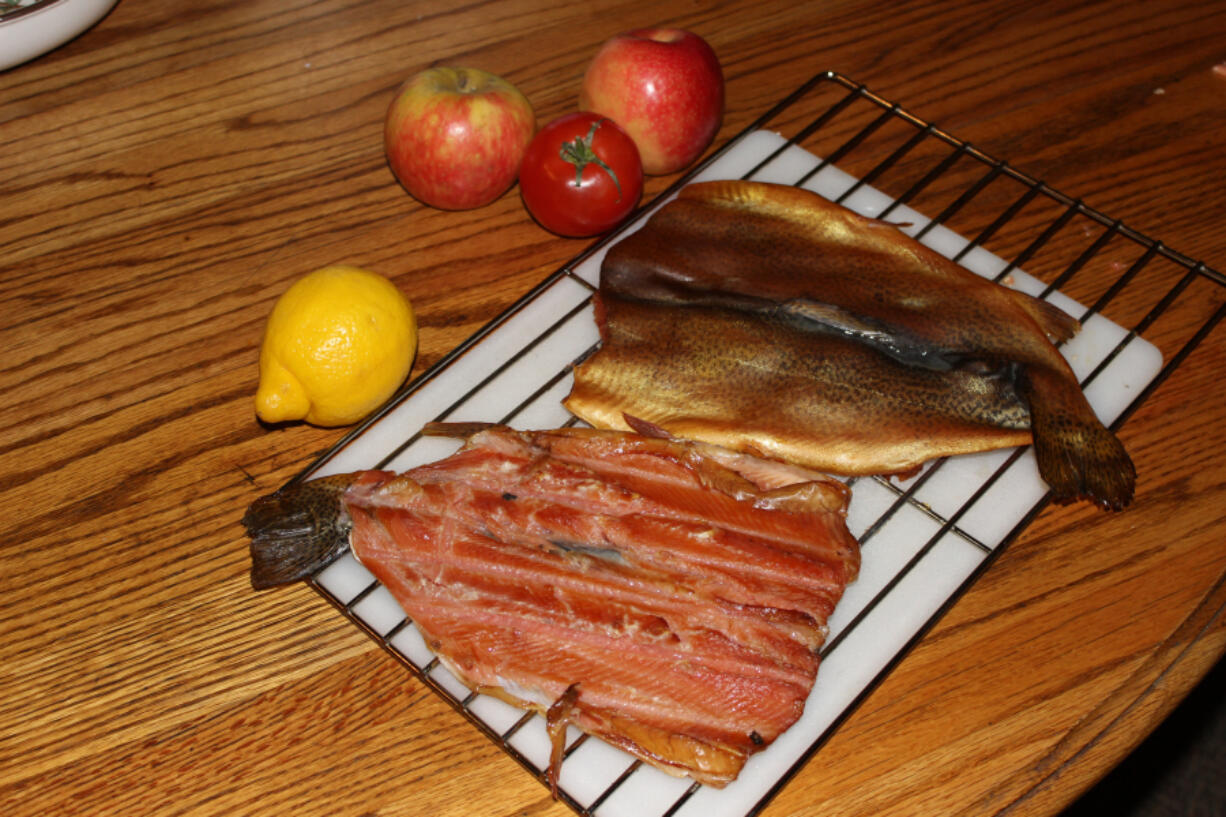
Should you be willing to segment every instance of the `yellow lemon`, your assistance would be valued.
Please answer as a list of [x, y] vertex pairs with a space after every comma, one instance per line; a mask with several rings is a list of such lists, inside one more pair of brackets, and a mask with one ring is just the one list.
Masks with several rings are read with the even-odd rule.
[[411, 368], [417, 345], [416, 321], [410, 302], [389, 280], [377, 274], [350, 266], [330, 266], [311, 273], [296, 281], [277, 301], [267, 323], [260, 356], [260, 379], [255, 401], [257, 416], [268, 423], [302, 419], [319, 426], [339, 426], [355, 423], [385, 402], [405, 380]]

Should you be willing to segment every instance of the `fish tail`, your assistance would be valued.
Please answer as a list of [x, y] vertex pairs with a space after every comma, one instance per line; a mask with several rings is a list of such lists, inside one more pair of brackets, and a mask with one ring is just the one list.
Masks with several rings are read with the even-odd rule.
[[1035, 452], [1040, 474], [1052, 489], [1057, 501], [1066, 502], [1085, 497], [1105, 509], [1120, 510], [1131, 502], [1135, 488], [1136, 476], [1135, 466], [1120, 440], [1099, 421], [1080, 390], [1057, 385], [1066, 381], [1059, 377], [1037, 378], [1032, 372], [1025, 380], [1047, 379], [1041, 389], [1027, 388]]
[[1018, 290], [1007, 289], [1013, 298], [1015, 303], [1034, 319], [1050, 340], [1054, 343], [1066, 342], [1075, 336], [1081, 328], [1080, 322], [1074, 317], [1050, 302], [1040, 299]]
[[351, 475], [337, 475], [316, 480], [291, 484], [252, 503], [241, 521], [250, 538], [251, 584], [257, 590], [279, 586], [309, 577], [327, 565], [349, 545], [350, 520], [340, 499], [353, 480]]

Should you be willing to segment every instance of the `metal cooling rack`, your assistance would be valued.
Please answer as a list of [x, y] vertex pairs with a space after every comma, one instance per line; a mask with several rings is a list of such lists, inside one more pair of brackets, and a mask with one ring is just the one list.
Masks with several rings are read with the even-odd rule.
[[[295, 479], [363, 468], [405, 468], [449, 453], [415, 432], [427, 421], [483, 419], [529, 428], [555, 427], [572, 421], [560, 406], [572, 365], [592, 352], [597, 341], [589, 304], [603, 252], [685, 184], [702, 178], [771, 178], [788, 168], [790, 183], [809, 186], [857, 210], [913, 225], [912, 234], [978, 272], [1016, 285], [1023, 278], [1032, 292], [1074, 311], [1086, 327], [1106, 326], [1106, 347], [1090, 355], [1078, 372], [1088, 395], [1123, 369], [1152, 368], [1101, 414], [1117, 429], [1174, 372], [1226, 314], [1225, 276], [1006, 165], [836, 73], [826, 72], [808, 81], [640, 212], [628, 225], [573, 258], [410, 385], [395, 401], [337, 443]], [[852, 526], [864, 549], [866, 567], [887, 548], [877, 543], [905, 526], [913, 543], [854, 603], [845, 597], [833, 619], [809, 715], [832, 663], [862, 648], [840, 649], [869, 630], [874, 614], [886, 611], [938, 553], [957, 546], [974, 555], [958, 557], [955, 578], [881, 654], [814, 723], [799, 723], [751, 764], [790, 740], [781, 764], [730, 794], [681, 780], [642, 780], [662, 773], [572, 731], [559, 796], [579, 815], [656, 814], [667, 817], [757, 814], [893, 667], [1051, 500], [1027, 469], [1028, 448], [984, 455], [970, 465], [938, 460], [911, 480], [860, 479], [852, 496], [868, 496]], [[544, 784], [539, 716], [495, 709], [486, 697], [465, 690], [433, 658], [385, 590], [349, 556], [309, 580], [318, 592]], [[983, 507], [997, 517], [1002, 486], [1018, 475], [1035, 489], [1023, 491], [1004, 527], [985, 525]], [[573, 757], [605, 770], [594, 783], [567, 778]], [[1080, 274], [1106, 265], [1113, 276]], [[1149, 364], [1134, 359], [1137, 349], [1150, 350]], [[751, 141], [758, 147], [746, 167], [745, 150]], [[389, 439], [388, 425], [402, 430]]]

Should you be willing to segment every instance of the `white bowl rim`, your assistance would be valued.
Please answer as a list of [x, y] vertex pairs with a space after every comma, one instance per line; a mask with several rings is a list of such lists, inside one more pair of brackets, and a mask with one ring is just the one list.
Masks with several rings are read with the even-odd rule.
[[0, 26], [23, 18], [64, 1], [62, 0], [35, 0], [35, 2], [28, 5], [16, 7], [6, 11], [0, 11]]

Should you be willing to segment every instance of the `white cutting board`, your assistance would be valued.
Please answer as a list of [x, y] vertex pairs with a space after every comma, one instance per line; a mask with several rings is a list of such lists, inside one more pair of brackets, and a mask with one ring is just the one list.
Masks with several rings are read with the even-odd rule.
[[[958, 511], [1014, 452], [1010, 450], [950, 459], [865, 542], [860, 576], [848, 589], [830, 621], [829, 643], [837, 644], [823, 660], [803, 717], [767, 750], [751, 758], [738, 780], [721, 790], [670, 777], [595, 739], [584, 740], [562, 765], [560, 787], [574, 803], [600, 817], [742, 817], [760, 808], [772, 789], [821, 738], [1047, 493], [1028, 449], [949, 527], [940, 522]], [[560, 403], [571, 388], [570, 364], [598, 341], [587, 287], [564, 275], [437, 375], [414, 388], [399, 405], [319, 465], [312, 476], [378, 467], [401, 471], [451, 454], [458, 443], [444, 438], [420, 438], [400, 449], [428, 421], [497, 421], [522, 429], [555, 428], [572, 419]], [[1127, 341], [1112, 362], [1087, 386], [1086, 393], [1101, 419], [1110, 425], [1162, 368], [1159, 350], [1097, 314], [1063, 350], [1079, 378], [1084, 378], [1122, 342]], [[348, 554], [318, 576], [319, 587], [349, 609], [384, 640], [419, 670], [431, 663], [431, 653], [391, 596]], [[740, 178], [787, 143], [775, 132], [759, 131], [747, 135], [693, 180]], [[859, 537], [896, 503], [897, 492], [873, 479], [855, 481], [848, 524]], [[819, 165], [817, 156], [791, 145], [750, 178], [792, 184]], [[512, 733], [507, 744], [537, 770], [547, 767], [550, 749], [542, 718], [536, 717]], [[512, 729], [524, 713], [488, 696], [477, 696], [466, 708], [499, 736]], [[834, 200], [852, 187], [856, 179], [828, 166], [803, 185]], [[864, 186], [842, 203], [867, 216], [879, 215], [892, 201], [880, 192]], [[938, 225], [923, 236], [923, 242], [951, 258], [967, 246], [968, 240]], [[992, 278], [1008, 266], [1001, 258], [977, 247], [959, 261], [973, 271]], [[428, 676], [461, 702], [470, 694], [452, 675], [436, 664]], [[569, 272], [595, 286], [598, 282], [602, 250]], [[890, 221], [910, 222], [909, 232], [918, 233], [930, 219], [900, 206], [889, 212]], [[1011, 285], [1035, 295], [1043, 284], [1016, 269], [1010, 275]], [[1080, 319], [1086, 309], [1056, 292], [1048, 299]], [[646, 213], [622, 233], [622, 237], [642, 226]]]

